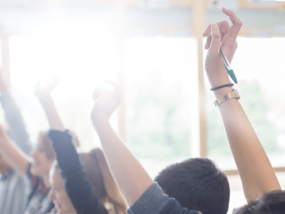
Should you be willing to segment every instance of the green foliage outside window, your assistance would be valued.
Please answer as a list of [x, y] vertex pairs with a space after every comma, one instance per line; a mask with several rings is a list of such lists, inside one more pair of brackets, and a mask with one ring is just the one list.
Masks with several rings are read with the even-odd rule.
[[[257, 82], [249, 83], [243, 81], [239, 83], [239, 92], [241, 96], [241, 100], [240, 101], [259, 138], [263, 146], [267, 153], [277, 153], [285, 150], [285, 149], [280, 147], [277, 142], [277, 135], [278, 133], [274, 125], [266, 117], [269, 110], [269, 107], [263, 94], [260, 86]], [[227, 156], [231, 155], [231, 153], [226, 134], [218, 108], [214, 108], [212, 101], [216, 98], [211, 94], [207, 94], [207, 114], [208, 146], [208, 151], [210, 156]]]
[[159, 74], [154, 72], [150, 78], [143, 79], [141, 82], [136, 82], [132, 94], [127, 97], [132, 100], [129, 107], [133, 112], [129, 114], [128, 123], [128, 140], [131, 149], [138, 158], [146, 158], [158, 160], [168, 160], [172, 158], [183, 157], [190, 157], [190, 129], [186, 121], [190, 120], [187, 114], [183, 116], [183, 112], [188, 111], [185, 108], [185, 97], [183, 94], [183, 88], [181, 83], [177, 82], [169, 87], [164, 87]]

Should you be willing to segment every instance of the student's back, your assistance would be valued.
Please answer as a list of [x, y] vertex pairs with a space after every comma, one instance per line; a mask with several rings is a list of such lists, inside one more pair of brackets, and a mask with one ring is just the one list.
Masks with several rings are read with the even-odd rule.
[[155, 180], [168, 196], [176, 199], [182, 206], [192, 210], [200, 211], [204, 214], [226, 214], [228, 210], [230, 191], [228, 180], [224, 173], [219, 170], [212, 161], [206, 158], [192, 158], [194, 159], [189, 159], [180, 163], [174, 164], [161, 171]]

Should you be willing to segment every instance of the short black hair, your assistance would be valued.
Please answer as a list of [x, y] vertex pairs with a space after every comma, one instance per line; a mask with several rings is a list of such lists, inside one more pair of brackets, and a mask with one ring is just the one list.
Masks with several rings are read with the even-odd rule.
[[273, 191], [265, 194], [259, 198], [256, 199], [248, 203], [248, 204], [234, 212], [236, 214], [284, 214], [285, 212], [285, 191], [279, 190], [275, 191]]
[[194, 210], [202, 212], [202, 214], [226, 214], [228, 210], [230, 191], [228, 180], [225, 174], [218, 169], [212, 161], [206, 158], [191, 158], [179, 163], [174, 164], [161, 171], [155, 180], [169, 197], [175, 198], [182, 206], [187, 208], [190, 210]]

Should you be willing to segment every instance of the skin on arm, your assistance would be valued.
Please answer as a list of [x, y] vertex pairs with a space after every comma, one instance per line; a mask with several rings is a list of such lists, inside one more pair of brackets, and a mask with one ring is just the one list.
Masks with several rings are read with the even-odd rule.
[[37, 85], [35, 89], [35, 94], [38, 98], [41, 104], [42, 105], [48, 120], [50, 127], [50, 129], [56, 130], [63, 131], [65, 130], [64, 126], [60, 118], [50, 93], [57, 85], [59, 81], [55, 78], [51, 78], [49, 79], [45, 79], [40, 81]]
[[27, 154], [29, 154], [32, 148], [32, 144], [30, 140], [29, 135], [26, 129], [26, 126], [24, 122], [19, 108], [17, 104], [13, 98], [11, 96], [8, 88], [5, 81], [4, 81], [1, 70], [0, 68], [0, 83], [1, 101], [2, 107], [4, 111], [5, 115], [5, 118], [9, 126], [9, 130], [16, 145]]
[[4, 131], [1, 125], [0, 128], [0, 147], [1, 155], [5, 160], [16, 172], [22, 176], [25, 176], [28, 165], [30, 161], [28, 156], [22, 151], [13, 143], [11, 142], [6, 133], [5, 130]]
[[138, 161], [129, 150], [119, 136], [114, 130], [111, 126], [109, 121], [110, 117], [120, 104], [121, 98], [120, 88], [117, 84], [113, 82], [108, 82], [114, 86], [114, 92], [106, 89], [99, 89], [95, 90], [93, 96], [95, 103], [92, 111], [91, 118], [93, 122], [94, 127], [99, 136], [105, 156], [113, 176], [127, 202], [130, 206], [134, 204], [139, 198], [153, 183], [153, 181], [145, 170]]
[[0, 68], [0, 92], [3, 93], [9, 90], [8, 89], [8, 88], [4, 79], [3, 78], [2, 71]]
[[[223, 121], [232, 152], [240, 174], [246, 199], [249, 202], [257, 198], [266, 193], [276, 190], [280, 190], [281, 188], [270, 162], [258, 138], [239, 101], [235, 99], [231, 99], [221, 104], [219, 108]], [[208, 42], [205, 47], [208, 51], [205, 66], [209, 81], [212, 87], [216, 87], [222, 85], [230, 83], [228, 75], [224, 67], [224, 63], [220, 55], [220, 44], [225, 55], [232, 61], [237, 46], [236, 39], [242, 24], [238, 18], [233, 12], [223, 8], [223, 12], [230, 17], [233, 24], [229, 29], [226, 22], [214, 23], [207, 28], [203, 35], [208, 38]], [[214, 91], [215, 95], [217, 99], [229, 93], [234, 88], [228, 87]]]

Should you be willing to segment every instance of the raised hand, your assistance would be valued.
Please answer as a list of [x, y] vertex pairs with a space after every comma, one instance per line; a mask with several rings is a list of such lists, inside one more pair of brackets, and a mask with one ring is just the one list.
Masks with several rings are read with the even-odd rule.
[[7, 84], [5, 82], [3, 78], [2, 71], [2, 69], [0, 69], [0, 92], [2, 93], [8, 90]]
[[38, 98], [44, 110], [50, 125], [50, 129], [59, 130], [59, 131], [63, 131], [66, 129], [65, 128], [56, 109], [55, 105], [51, 96], [50, 95], [51, 91], [58, 85], [59, 81], [59, 79], [55, 77], [49, 77], [39, 81], [35, 89], [35, 94]]
[[118, 83], [111, 81], [105, 81], [110, 84], [114, 87], [114, 90], [112, 91], [109, 90], [104, 88], [97, 88], [95, 89], [93, 94], [93, 98], [95, 102], [91, 115], [91, 119], [94, 120], [98, 117], [102, 117], [101, 116], [105, 117], [109, 119], [112, 114], [117, 108], [120, 105], [121, 101], [121, 91], [120, 86]]
[[205, 67], [210, 83], [213, 87], [224, 84], [230, 83], [228, 76], [224, 67], [224, 63], [220, 55], [220, 47], [230, 62], [231, 62], [237, 48], [237, 44], [236, 39], [238, 35], [242, 25], [242, 23], [236, 15], [232, 11], [222, 8], [223, 13], [230, 17], [233, 24], [231, 27], [228, 22], [224, 21], [212, 24], [208, 26], [203, 34], [204, 37], [207, 37], [207, 41], [204, 49], [209, 49], [207, 54]]
[[106, 160], [114, 178], [127, 202], [130, 206], [134, 204], [149, 187], [153, 184], [153, 180], [151, 178], [138, 161], [128, 149], [123, 141], [111, 126], [109, 118], [119, 105], [121, 101], [121, 91], [120, 87], [117, 83], [110, 81], [106, 81], [114, 87], [113, 91], [101, 88], [95, 90], [93, 96], [95, 103], [91, 115], [93, 125], [100, 139]]
[[[230, 99], [221, 105], [219, 108], [232, 152], [242, 181], [245, 196], [248, 202], [254, 200], [264, 194], [276, 190], [280, 190], [281, 188], [270, 162], [254, 130], [241, 105], [236, 99]], [[220, 47], [230, 62], [232, 60], [237, 47], [236, 39], [242, 25], [241, 21], [238, 18], [233, 12], [223, 8], [223, 12], [230, 17], [233, 24], [230, 28], [229, 24], [226, 21], [215, 23], [207, 27], [207, 28], [203, 35], [208, 38], [205, 48], [209, 50], [207, 54], [205, 67], [211, 86], [214, 87], [225, 84], [230, 83], [228, 75], [224, 67], [224, 63], [220, 55]], [[230, 92], [233, 88], [227, 87], [229, 88], [222, 88], [214, 91], [216, 98], [219, 98]]]
[[59, 79], [55, 77], [48, 77], [50, 78], [45, 78], [39, 81], [35, 88], [35, 95], [40, 99], [45, 97], [49, 95], [50, 95], [51, 91], [58, 85], [59, 81]]

